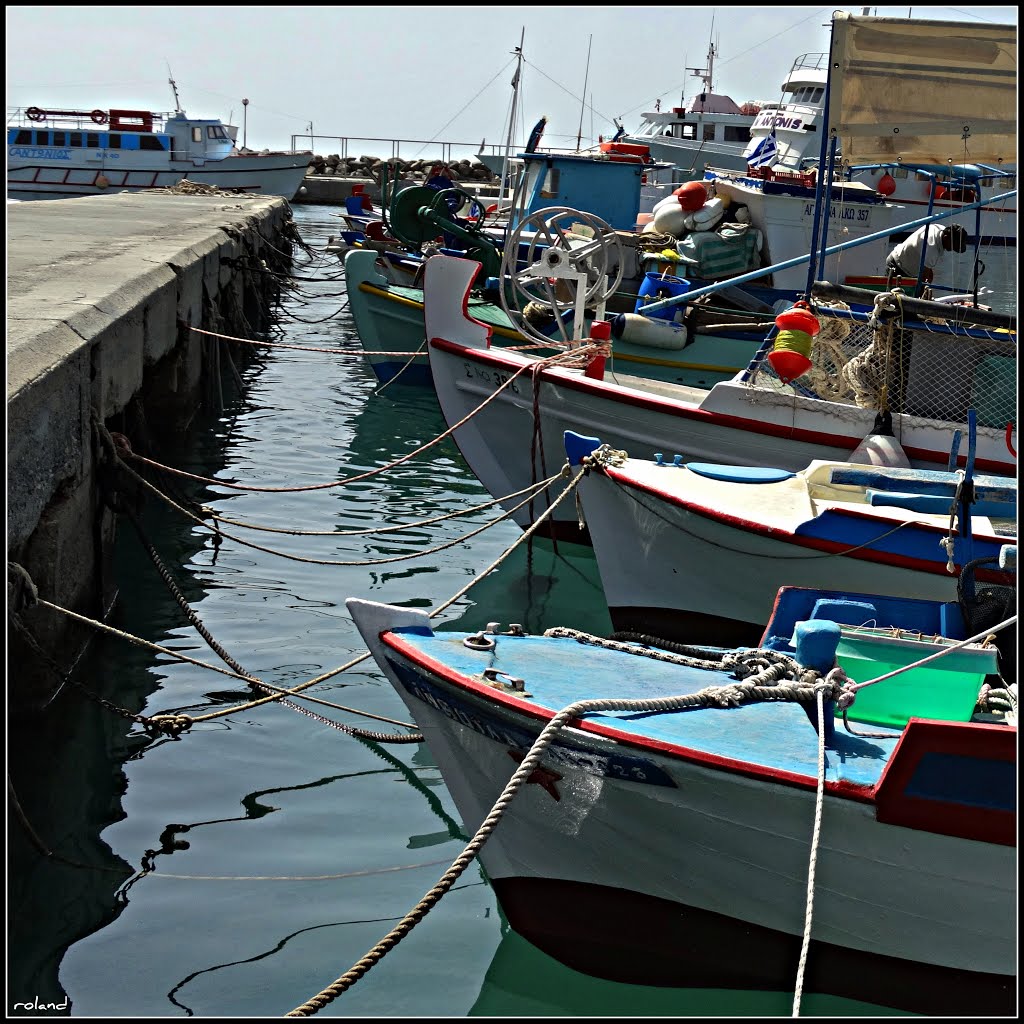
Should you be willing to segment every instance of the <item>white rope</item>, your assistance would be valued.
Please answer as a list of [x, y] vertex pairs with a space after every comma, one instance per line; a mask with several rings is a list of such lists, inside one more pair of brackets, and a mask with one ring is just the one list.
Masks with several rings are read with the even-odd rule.
[[814, 889], [817, 857], [820, 841], [825, 771], [824, 714], [824, 688], [817, 688], [816, 696], [818, 723], [818, 765], [815, 814], [808, 871], [804, 935], [798, 968], [792, 1014], [793, 1017], [799, 1017], [806, 962], [812, 926]]

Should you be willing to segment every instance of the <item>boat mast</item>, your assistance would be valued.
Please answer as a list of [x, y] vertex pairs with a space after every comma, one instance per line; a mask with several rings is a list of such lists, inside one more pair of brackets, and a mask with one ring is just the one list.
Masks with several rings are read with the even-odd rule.
[[180, 115], [185, 112], [181, 109], [179, 97], [173, 74], [168, 63], [168, 71], [169, 77], [168, 81], [172, 89], [175, 103], [175, 113]]
[[515, 129], [520, 78], [523, 55], [523, 43], [525, 35], [525, 26], [521, 31], [521, 39], [520, 44], [513, 52], [517, 59], [516, 69], [512, 80], [513, 94], [503, 162], [499, 196], [499, 203], [506, 193], [507, 188], [511, 183], [510, 162], [513, 134]]
[[686, 68], [686, 70], [693, 72], [694, 76], [700, 78], [704, 84], [704, 93], [709, 94], [713, 92], [713, 66], [714, 58], [717, 54], [717, 50], [713, 40], [713, 20], [712, 22], [711, 35], [707, 57], [707, 64], [706, 68]]
[[580, 150], [582, 134], [583, 119], [586, 105], [586, 90], [589, 74], [589, 66], [591, 53], [592, 37], [592, 33], [589, 38], [588, 47], [588, 53], [586, 65], [583, 93], [584, 98], [582, 102], [581, 109], [580, 122], [578, 132], [576, 150], [577, 154]]

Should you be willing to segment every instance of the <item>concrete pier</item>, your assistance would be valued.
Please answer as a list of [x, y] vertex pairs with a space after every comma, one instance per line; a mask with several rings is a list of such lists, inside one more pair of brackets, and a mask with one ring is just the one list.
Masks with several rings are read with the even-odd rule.
[[53, 668], [40, 663], [39, 647], [58, 665], [69, 668], [89, 634], [65, 616], [26, 602], [18, 571], [12, 586], [11, 562], [25, 570], [43, 600], [93, 618], [102, 618], [117, 591], [108, 566], [116, 519], [100, 490], [102, 450], [93, 421], [121, 431], [128, 408], [142, 403], [148, 423], [160, 430], [179, 430], [192, 419], [201, 400], [212, 344], [190, 326], [243, 336], [243, 326], [257, 326], [274, 276], [253, 271], [262, 259], [270, 269], [286, 270], [290, 259], [291, 211], [283, 198], [121, 193], [116, 195], [8, 204], [7, 411], [8, 602], [32, 635], [8, 629], [8, 681], [11, 706], [37, 706], [56, 685]]

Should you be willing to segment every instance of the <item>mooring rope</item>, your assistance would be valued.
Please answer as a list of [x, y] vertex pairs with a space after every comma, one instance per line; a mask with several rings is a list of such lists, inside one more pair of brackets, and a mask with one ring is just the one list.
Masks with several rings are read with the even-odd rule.
[[[167, 656], [174, 660], [187, 663], [275, 691], [271, 694], [242, 704], [199, 715], [160, 715], [149, 717], [129, 712], [94, 694], [77, 681], [71, 680], [90, 697], [113, 712], [137, 722], [152, 734], [163, 732], [174, 737], [198, 724], [229, 716], [289, 697], [299, 696], [306, 689], [341, 674], [371, 657], [367, 649], [347, 662], [290, 688], [280, 689], [252, 676], [193, 658], [178, 651], [158, 645], [40, 598], [28, 574], [15, 563], [9, 563], [9, 591], [13, 579], [17, 592], [27, 594], [26, 604], [37, 604], [104, 633], [118, 637], [138, 646]], [[526, 543], [567, 496], [575, 491], [582, 474], [581, 469], [546, 511], [508, 548], [477, 576], [428, 613], [431, 618], [437, 617], [512, 555], [521, 544]], [[312, 716], [358, 738], [404, 743], [412, 741], [404, 736], [392, 739], [383, 735], [344, 727], [317, 716]], [[413, 729], [415, 726], [339, 705], [331, 705], [342, 710]], [[9, 610], [10, 619], [31, 637], [13, 610]], [[46, 653], [32, 638], [35, 651], [45, 659]], [[566, 476], [569, 468], [567, 463], [560, 476]], [[61, 679], [65, 675], [54, 665]]]
[[[279, 551], [247, 541], [214, 527], [208, 527], [204, 516], [191, 511], [171, 499], [119, 458], [119, 466], [139, 484], [156, 495], [170, 507], [192, 521], [215, 531], [218, 545], [223, 537], [250, 548], [298, 562], [330, 566], [366, 566], [388, 564], [436, 553], [468, 540], [512, 516], [532, 499], [537, 490], [549, 486], [565, 474], [560, 473], [546, 480], [501, 499], [496, 499], [473, 508], [427, 520], [426, 525], [432, 524], [466, 514], [477, 509], [489, 507], [524, 493], [528, 496], [496, 517], [455, 539], [436, 546], [386, 558], [354, 561], [315, 559]], [[328, 536], [337, 537], [371, 535], [397, 532], [417, 528], [425, 523], [414, 523], [396, 527], [381, 527], [358, 531], [292, 531], [264, 528], [270, 532], [309, 536]], [[122, 451], [127, 443], [123, 435], [107, 435], [117, 451]], [[213, 515], [217, 522], [229, 521]], [[244, 528], [249, 524], [237, 523]]]
[[[519, 368], [476, 408], [432, 440], [401, 457], [385, 465], [358, 475], [317, 484], [273, 487], [239, 484], [195, 474], [162, 464], [130, 451], [126, 454], [135, 460], [166, 472], [207, 484], [243, 491], [261, 493], [299, 493], [333, 488], [365, 480], [403, 464], [446, 439], [518, 380], [520, 375], [533, 369], [537, 364], [531, 362]], [[537, 361], [546, 366], [575, 365], [595, 354], [606, 351], [607, 346], [593, 345], [582, 345], [576, 348], [558, 353]]]

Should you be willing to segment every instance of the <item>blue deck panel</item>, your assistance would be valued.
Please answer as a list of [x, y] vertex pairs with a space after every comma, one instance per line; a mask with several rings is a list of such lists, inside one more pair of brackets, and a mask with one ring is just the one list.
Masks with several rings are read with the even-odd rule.
[[[462, 645], [467, 633], [441, 632], [432, 637], [411, 629], [394, 631], [412, 647], [452, 670], [478, 680], [484, 668], [494, 668], [523, 679], [530, 701], [554, 713], [577, 700], [603, 698], [639, 699], [692, 693], [706, 687], [736, 684], [728, 671], [694, 669], [560, 638], [498, 636], [495, 651], [476, 651]], [[589, 720], [645, 738], [775, 770], [817, 777], [817, 733], [803, 707], [792, 702], [762, 703], [731, 709], [703, 709], [673, 713], [632, 713], [611, 711], [587, 716]], [[862, 731], [891, 733], [892, 740], [866, 739], [847, 734], [839, 725], [831, 749], [826, 750], [827, 780], [874, 787], [891, 754], [901, 730], [865, 726]]]

